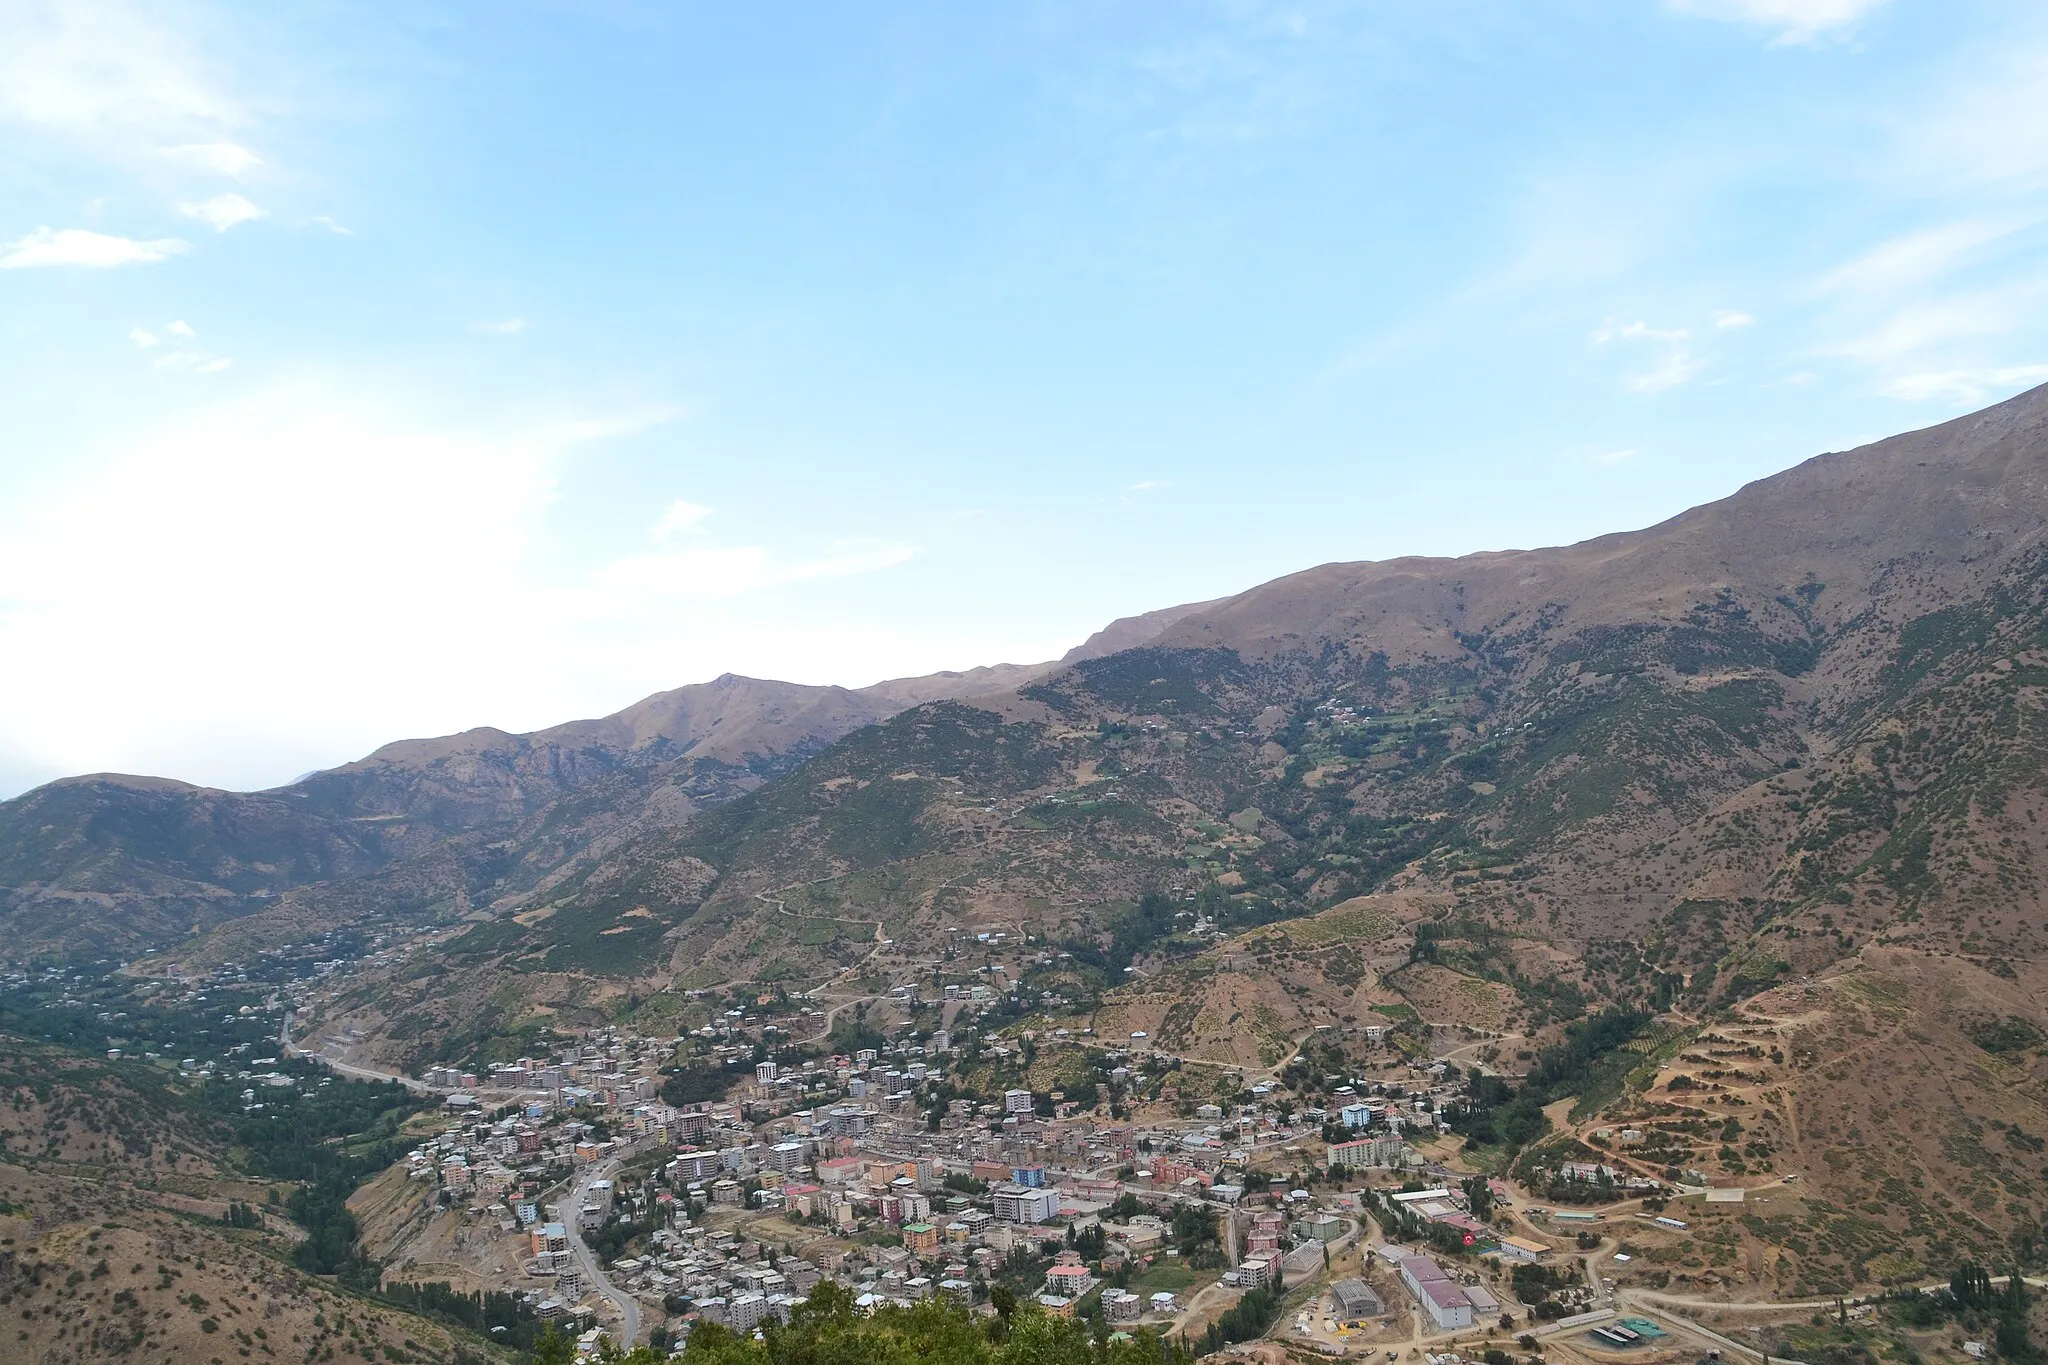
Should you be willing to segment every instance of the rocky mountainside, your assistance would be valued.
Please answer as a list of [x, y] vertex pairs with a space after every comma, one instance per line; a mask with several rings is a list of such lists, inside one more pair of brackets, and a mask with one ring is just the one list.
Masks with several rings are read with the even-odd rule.
[[[0, 920], [13, 955], [81, 946], [133, 951], [280, 904], [329, 906], [345, 917], [379, 901], [466, 909], [478, 860], [498, 874], [507, 837], [551, 867], [567, 850], [622, 825], [675, 823], [758, 786], [855, 730], [932, 699], [977, 697], [1024, 684], [1060, 664], [992, 666], [882, 682], [860, 690], [726, 676], [652, 695], [615, 714], [520, 735], [490, 728], [385, 745], [363, 759], [261, 793], [226, 792], [162, 778], [103, 774], [60, 780], [0, 805]], [[1112, 641], [1146, 639], [1194, 608], [1176, 608], [1114, 623], [1069, 654], [1071, 660]]]
[[[952, 930], [1030, 933], [1059, 948], [1022, 982], [1017, 1001], [1095, 1002], [1083, 1021], [1139, 1026], [1167, 1045], [1253, 1068], [1281, 1059], [1311, 1028], [1379, 1008], [1536, 1042], [1603, 1003], [1661, 1011], [1679, 1039], [1690, 1021], [1741, 1011], [1783, 1056], [1749, 1103], [1758, 1131], [1800, 1155], [1810, 1199], [1862, 1201], [1873, 1187], [1903, 1190], [1831, 1250], [1787, 1251], [1788, 1284], [1833, 1284], [1856, 1269], [1856, 1245], [1917, 1247], [1931, 1257], [2040, 1223], [2048, 1178], [2026, 1165], [1965, 1159], [1983, 1132], [2039, 1128], [2048, 1112], [2043, 809], [2048, 803], [2048, 389], [1973, 416], [1815, 460], [1652, 528], [1558, 549], [1319, 567], [1181, 616], [1144, 644], [1074, 661], [1014, 690], [921, 705], [849, 734], [774, 781], [696, 817], [584, 847], [406, 979], [368, 977], [357, 999], [399, 1039], [446, 1038], [485, 1013], [496, 1028], [688, 985], [886, 981], [912, 972]], [[1143, 921], [1136, 902], [1146, 890], [1168, 891], [1234, 937], [1215, 950]], [[1923, 1071], [1933, 1057], [1951, 1080], [1945, 1103], [1900, 1125], [1877, 1078]]]
[[[2025, 652], [2040, 619], [2048, 464], [2048, 392], [2038, 390], [1971, 418], [1810, 462], [1650, 529], [1560, 549], [1320, 567], [1179, 617], [1149, 644], [1077, 661], [1015, 691], [914, 709], [841, 742], [745, 800], [612, 854], [600, 884], [676, 853], [718, 869], [709, 907], [780, 884], [1014, 840], [1020, 818], [1043, 826], [1022, 844], [1062, 844], [1056, 876], [1106, 895], [1135, 878], [1196, 888], [1234, 874], [1233, 896], [1267, 915], [1304, 912], [1457, 863], [1475, 886], [1505, 881], [1536, 896], [1552, 877], [1573, 888], [1552, 900], [1563, 928], [1638, 930], [1677, 897], [1760, 900], [1821, 878], [1726, 855], [1729, 821], [1761, 835], [1760, 793], [1777, 795], [1772, 818], [1806, 829], [1831, 818], [1877, 747], [1892, 779], [1890, 819], [1902, 818], [1912, 796], [1997, 768], [1989, 755], [1946, 765], [1994, 738], [1965, 726], [1945, 734], [1935, 715], [2032, 704]], [[1862, 865], [1837, 838], [1824, 851], [1839, 876]], [[1257, 810], [1242, 828], [1211, 837], [1202, 824]]]

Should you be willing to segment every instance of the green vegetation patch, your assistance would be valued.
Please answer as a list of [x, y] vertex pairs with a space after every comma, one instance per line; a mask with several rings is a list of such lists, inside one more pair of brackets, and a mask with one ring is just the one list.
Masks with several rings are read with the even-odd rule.
[[2048, 1039], [2039, 1028], [2027, 1019], [2012, 1015], [2003, 1017], [1979, 1015], [1967, 1018], [1963, 1024], [1964, 1031], [1974, 1044], [1986, 1051], [2001, 1055], [2026, 1051], [2039, 1047]]

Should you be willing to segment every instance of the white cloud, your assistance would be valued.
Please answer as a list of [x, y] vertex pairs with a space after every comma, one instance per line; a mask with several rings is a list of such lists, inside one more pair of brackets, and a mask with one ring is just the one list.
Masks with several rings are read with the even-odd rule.
[[[518, 731], [613, 710], [653, 691], [724, 672], [845, 683], [967, 665], [1019, 653], [1013, 632], [955, 620], [897, 623], [860, 579], [910, 561], [917, 549], [885, 529], [858, 540], [801, 528], [781, 509], [757, 531], [691, 535], [629, 552], [561, 535], [585, 440], [642, 429], [674, 407], [565, 416], [542, 407], [456, 411], [408, 401], [392, 375], [343, 374], [196, 392], [182, 416], [129, 441], [21, 451], [59, 474], [59, 481], [0, 503], [0, 658], [45, 660], [47, 667], [0, 669], [0, 782], [87, 771], [157, 772], [233, 787], [265, 785], [358, 756], [393, 737], [447, 733], [485, 723]], [[1063, 640], [1023, 657], [1057, 655]]]
[[572, 445], [634, 436], [687, 414], [687, 407], [673, 404], [654, 404], [603, 415], [572, 417], [555, 422], [545, 429], [544, 438], [550, 445]]
[[200, 53], [216, 46], [201, 13], [119, 0], [15, 0], [0, 7], [0, 119], [87, 137], [127, 134], [160, 139], [166, 130], [209, 130], [238, 124], [247, 117], [241, 103], [225, 92], [211, 61]]
[[2013, 308], [2019, 300], [2008, 294], [1990, 294], [1971, 297], [1931, 300], [1898, 309], [1880, 322], [1859, 329], [1848, 339], [1818, 347], [1817, 354], [1839, 356], [1869, 364], [1891, 363], [1945, 342], [2002, 334], [2013, 327]]
[[679, 499], [674, 502], [654, 527], [652, 533], [654, 540], [665, 541], [680, 535], [700, 533], [703, 528], [703, 523], [711, 515], [711, 508]]
[[349, 236], [354, 235], [353, 230], [341, 224], [329, 215], [315, 215], [311, 221], [338, 235]]
[[1705, 362], [1690, 355], [1681, 347], [1673, 351], [1663, 362], [1650, 370], [1628, 377], [1624, 383], [1631, 392], [1650, 394], [1661, 392], [1687, 383], [1705, 368]]
[[1684, 343], [1690, 338], [1690, 331], [1684, 328], [1658, 328], [1641, 321], [1618, 325], [1610, 321], [1604, 323], [1591, 334], [1590, 341], [1594, 346], [1603, 346], [1615, 341], [1648, 343], [1665, 348], [1664, 359], [1651, 369], [1626, 377], [1623, 385], [1631, 392], [1650, 394], [1661, 392], [1688, 382], [1704, 369], [1706, 362], [1693, 356]]
[[[171, 347], [152, 362], [158, 370], [198, 374], [214, 374], [230, 368], [234, 362], [231, 358], [212, 355], [197, 348], [197, 331], [183, 320], [173, 320], [162, 329]], [[152, 349], [165, 345], [164, 338], [140, 327], [131, 330], [129, 337], [139, 348]]]
[[225, 193], [200, 202], [182, 202], [177, 206], [180, 213], [207, 223], [222, 233], [240, 223], [262, 219], [268, 212], [237, 193]]
[[189, 243], [176, 239], [139, 240], [82, 229], [53, 230], [45, 225], [0, 250], [0, 270], [70, 265], [103, 269], [122, 265], [159, 262], [189, 249]]
[[778, 586], [868, 574], [904, 563], [915, 555], [915, 548], [905, 543], [863, 539], [834, 542], [821, 554], [790, 558], [755, 545], [701, 546], [622, 558], [600, 568], [592, 576], [592, 583], [615, 601], [638, 601], [656, 604], [667, 601], [714, 601]]
[[180, 351], [164, 355], [155, 362], [157, 368], [165, 370], [201, 374], [217, 373], [232, 367], [233, 358], [208, 356], [192, 351]]
[[1684, 328], [1670, 329], [1653, 328], [1642, 320], [1618, 326], [1606, 322], [1591, 334], [1591, 342], [1596, 345], [1603, 345], [1613, 340], [1648, 341], [1680, 341], [1688, 338], [1689, 332]]
[[1637, 451], [1631, 447], [1594, 454], [1589, 457], [1590, 462], [1598, 466], [1609, 467], [1624, 463], [1636, 457]]
[[1976, 404], [1997, 391], [2022, 389], [2048, 380], [2048, 365], [2024, 365], [1984, 369], [1956, 369], [1905, 374], [1884, 381], [1879, 387], [1887, 396], [1910, 402], [1945, 401], [1960, 405]]
[[1805, 43], [1852, 28], [1886, 0], [1667, 0], [1667, 7], [1677, 13], [1777, 30], [1774, 42], [1785, 44]]
[[212, 142], [188, 144], [162, 148], [162, 155], [178, 164], [238, 179], [261, 164], [261, 158], [247, 148], [233, 142]]
[[1982, 248], [2010, 236], [2026, 224], [2009, 220], [1967, 219], [1891, 239], [1826, 274], [1814, 286], [1816, 293], [1842, 292], [1864, 294], [1897, 291], [1917, 286], [1948, 273], [1981, 254]]
[[2044, 118], [2041, 91], [2048, 86], [2048, 47], [2037, 42], [2009, 44], [1996, 53], [1979, 53], [1956, 69], [1951, 86], [1940, 99], [1903, 108], [1895, 115], [1898, 145], [1888, 167], [1915, 196], [1958, 185], [1993, 185], [2024, 189], [2048, 186], [2048, 118]]
[[1751, 314], [1737, 310], [1719, 309], [1714, 311], [1709, 315], [1716, 329], [1734, 329], [1754, 325], [1755, 319]]
[[515, 316], [498, 322], [473, 324], [472, 330], [479, 333], [506, 335], [515, 335], [525, 331], [529, 324], [524, 318]]
[[[61, 669], [8, 671], [0, 679], [0, 753], [32, 755], [41, 769], [161, 771], [277, 745], [300, 749], [327, 724], [318, 707], [389, 724], [402, 691], [476, 687], [476, 670], [399, 668], [350, 661], [334, 641], [372, 638], [419, 661], [483, 648], [483, 630], [521, 631], [520, 617], [536, 605], [531, 592], [502, 593], [549, 490], [546, 452], [517, 440], [479, 439], [313, 381], [217, 404], [113, 452], [77, 452], [67, 486], [0, 510], [0, 657], [64, 659]], [[124, 713], [114, 703], [146, 674], [151, 698]], [[65, 553], [91, 543], [92, 556]]]

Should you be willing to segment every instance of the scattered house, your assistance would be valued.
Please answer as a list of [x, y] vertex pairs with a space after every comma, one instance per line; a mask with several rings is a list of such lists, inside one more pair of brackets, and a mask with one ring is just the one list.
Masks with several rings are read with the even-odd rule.
[[1548, 1258], [1553, 1249], [1540, 1242], [1514, 1235], [1503, 1235], [1498, 1238], [1498, 1252], [1504, 1258], [1527, 1262], [1537, 1262]]
[[1312, 1238], [1325, 1244], [1332, 1243], [1342, 1236], [1345, 1226], [1345, 1221], [1332, 1214], [1324, 1213], [1302, 1220], [1302, 1227]]
[[1142, 1314], [1144, 1301], [1137, 1293], [1111, 1288], [1104, 1290], [1100, 1300], [1107, 1320], [1111, 1322], [1137, 1322]]

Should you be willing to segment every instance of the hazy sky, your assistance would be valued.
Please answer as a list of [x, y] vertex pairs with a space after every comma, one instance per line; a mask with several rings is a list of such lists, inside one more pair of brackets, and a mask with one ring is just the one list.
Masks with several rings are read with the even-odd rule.
[[1055, 655], [1116, 615], [1227, 593], [1321, 561], [1557, 543], [1652, 522], [1816, 453], [1936, 421], [2048, 379], [2048, 10], [1965, 0], [1388, 0], [1373, 4], [463, 3], [14, 3], [0, 6], [0, 795], [70, 771], [154, 771], [237, 788], [277, 783], [404, 735], [548, 725], [725, 671], [834, 683]]

